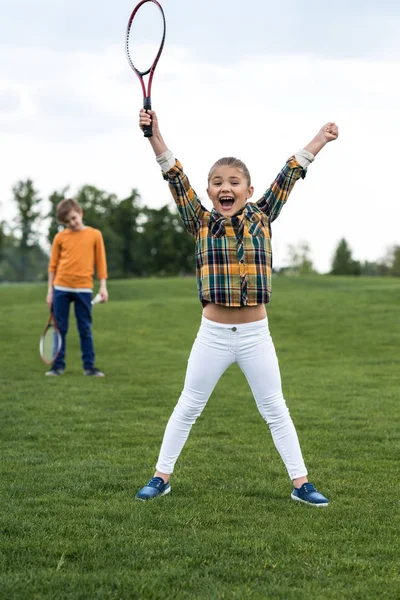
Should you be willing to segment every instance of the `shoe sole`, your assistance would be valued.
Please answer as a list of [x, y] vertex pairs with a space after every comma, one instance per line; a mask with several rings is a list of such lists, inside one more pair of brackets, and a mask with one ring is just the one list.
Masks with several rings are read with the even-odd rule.
[[326, 507], [330, 504], [328, 502], [324, 503], [317, 503], [309, 502], [298, 497], [292, 494], [291, 495], [292, 500], [293, 500], [304, 503], [308, 505], [314, 506], [317, 507]]
[[88, 373], [84, 373], [84, 376], [99, 377], [103, 377], [105, 376], [104, 374], [98, 375], [100, 374], [95, 374], [95, 375]]
[[171, 491], [171, 487], [170, 487], [165, 490], [165, 491], [158, 495], [154, 497], [148, 498], [140, 498], [137, 496], [135, 497], [137, 500], [146, 502], [150, 500], [154, 500], [159, 497], [167, 495]]

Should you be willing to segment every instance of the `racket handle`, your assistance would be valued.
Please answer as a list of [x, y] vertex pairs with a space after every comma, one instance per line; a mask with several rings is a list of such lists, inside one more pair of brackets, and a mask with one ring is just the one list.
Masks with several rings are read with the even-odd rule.
[[[151, 110], [151, 98], [149, 97], [145, 97], [143, 101], [143, 107], [146, 111]], [[143, 128], [144, 137], [152, 137], [153, 133], [152, 132], [152, 125], [151, 122], [149, 126]]]

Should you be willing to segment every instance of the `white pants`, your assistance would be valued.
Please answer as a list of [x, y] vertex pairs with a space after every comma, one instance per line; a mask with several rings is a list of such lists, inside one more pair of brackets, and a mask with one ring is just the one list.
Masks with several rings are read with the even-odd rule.
[[273, 342], [269, 332], [267, 319], [251, 323], [232, 325], [216, 323], [203, 317], [201, 325], [189, 358], [183, 391], [167, 425], [164, 436], [156, 469], [165, 474], [171, 474], [188, 436], [192, 426], [200, 415], [220, 377], [232, 363], [237, 362], [246, 377], [251, 389], [260, 413], [269, 426], [276, 447], [292, 480], [306, 475], [307, 471], [302, 456], [297, 434], [283, 396], [278, 362]]

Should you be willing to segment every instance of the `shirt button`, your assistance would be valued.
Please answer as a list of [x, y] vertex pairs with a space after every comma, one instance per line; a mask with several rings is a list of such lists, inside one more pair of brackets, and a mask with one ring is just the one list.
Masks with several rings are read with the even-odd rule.
[[237, 327], [232, 327], [232, 331], [236, 332], [237, 331]]

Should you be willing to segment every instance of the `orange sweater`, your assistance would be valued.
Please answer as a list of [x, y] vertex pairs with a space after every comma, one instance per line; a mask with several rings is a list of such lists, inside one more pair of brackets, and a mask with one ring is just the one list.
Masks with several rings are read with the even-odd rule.
[[105, 249], [102, 235], [100, 231], [91, 227], [86, 227], [80, 231], [75, 232], [67, 229], [57, 233], [53, 241], [48, 271], [55, 273], [54, 285], [59, 286], [73, 288], [93, 288], [93, 275], [95, 266], [98, 279], [107, 279], [107, 270]]

